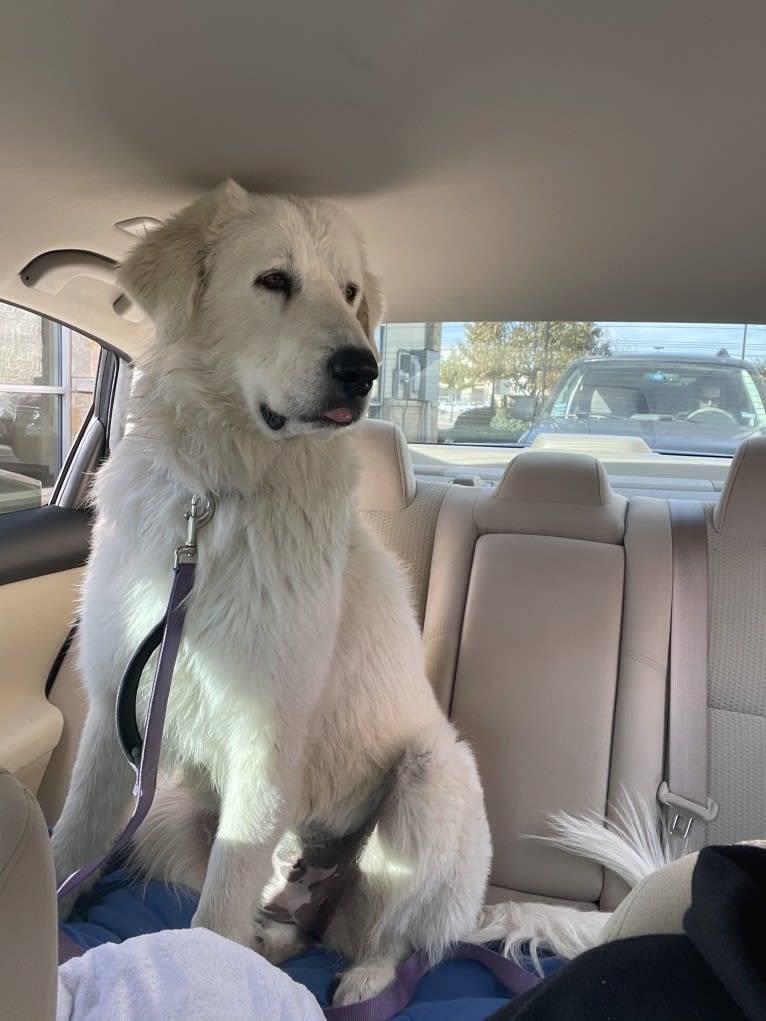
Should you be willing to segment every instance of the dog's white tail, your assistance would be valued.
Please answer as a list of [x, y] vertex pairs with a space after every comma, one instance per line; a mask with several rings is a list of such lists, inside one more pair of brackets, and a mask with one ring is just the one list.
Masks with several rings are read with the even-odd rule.
[[568, 813], [558, 813], [551, 818], [549, 835], [536, 838], [561, 849], [593, 861], [613, 871], [632, 887], [649, 875], [687, 852], [685, 843], [669, 836], [667, 827], [655, 803], [623, 795], [614, 810], [615, 819], [608, 819], [594, 812], [583, 816], [575, 816]]
[[[646, 877], [687, 852], [683, 843], [671, 840], [656, 804], [642, 801], [623, 794], [611, 820], [595, 813], [579, 816], [561, 812], [550, 818], [550, 834], [533, 838], [595, 862], [615, 872], [632, 887]], [[502, 953], [517, 961], [522, 949], [529, 953], [539, 972], [539, 952], [545, 951], [564, 958], [571, 958], [595, 945], [608, 918], [608, 913], [554, 904], [510, 901], [485, 907], [480, 914], [477, 929], [466, 938], [470, 942], [502, 941]]]

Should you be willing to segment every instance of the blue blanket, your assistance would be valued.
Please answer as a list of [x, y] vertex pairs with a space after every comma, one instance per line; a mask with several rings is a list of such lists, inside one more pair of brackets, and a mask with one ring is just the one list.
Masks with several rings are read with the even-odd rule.
[[[68, 920], [61, 928], [79, 946], [90, 948], [105, 942], [120, 942], [132, 936], [169, 929], [189, 927], [198, 900], [186, 890], [155, 881], [137, 883], [124, 867], [102, 878], [91, 892], [80, 898]], [[467, 960], [450, 960], [431, 971], [421, 980], [408, 1008], [396, 1017], [396, 1021], [483, 1021], [513, 997], [508, 989], [480, 964]], [[329, 1006], [337, 981], [337, 975], [346, 965], [342, 958], [326, 948], [317, 947], [296, 955], [281, 966], [286, 973], [312, 991], [322, 1006]], [[552, 973], [564, 962], [553, 958], [542, 961], [546, 974]]]

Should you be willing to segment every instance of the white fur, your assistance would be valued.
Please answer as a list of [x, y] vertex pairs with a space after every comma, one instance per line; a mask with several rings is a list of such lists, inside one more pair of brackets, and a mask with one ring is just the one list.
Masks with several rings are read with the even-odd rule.
[[[108, 848], [131, 801], [132, 775], [117, 746], [113, 718], [116, 689], [135, 648], [163, 613], [170, 589], [173, 551], [185, 538], [184, 510], [193, 493], [215, 495], [216, 514], [199, 534], [199, 562], [171, 692], [163, 743], [164, 769], [178, 773], [140, 831], [139, 856], [151, 872], [202, 889], [194, 922], [280, 960], [304, 944], [296, 928], [258, 923], [264, 889], [274, 889], [274, 858], [290, 834], [340, 836], [356, 830], [368, 815], [387, 776], [397, 773], [375, 830], [360, 858], [360, 872], [325, 934], [325, 942], [352, 960], [333, 1002], [350, 1003], [380, 992], [413, 948], [424, 948], [434, 959], [476, 927], [491, 861], [489, 833], [475, 760], [440, 709], [426, 676], [424, 655], [403, 572], [356, 517], [355, 496], [358, 468], [349, 429], [328, 424], [325, 413], [334, 407], [327, 361], [340, 347], [370, 352], [383, 307], [356, 228], [342, 211], [326, 201], [250, 195], [230, 181], [195, 203], [142, 241], [121, 270], [123, 285], [156, 321], [158, 339], [138, 366], [125, 436], [97, 478], [95, 542], [83, 593], [81, 659], [89, 710], [66, 804], [52, 839], [59, 879]], [[514, 945], [525, 938], [524, 917], [532, 919], [533, 938], [562, 953], [582, 946], [552, 910], [513, 910], [500, 934]], [[290, 297], [257, 284], [272, 269], [289, 270], [297, 283]], [[281, 429], [268, 428], [264, 405], [284, 418]], [[146, 710], [146, 682], [138, 695]]]
[[579, 817], [564, 812], [556, 814], [551, 820], [552, 833], [541, 839], [566, 851], [592, 860], [613, 871], [631, 887], [687, 852], [686, 842], [671, 837], [656, 802], [640, 800], [623, 791], [614, 809], [614, 818], [609, 818], [595, 812]]
[[[533, 839], [595, 862], [614, 872], [631, 887], [687, 852], [685, 843], [671, 838], [656, 802], [642, 800], [622, 790], [610, 817], [594, 812], [580, 816], [560, 811], [549, 819], [549, 833], [545, 835], [527, 835], [527, 839]], [[608, 913], [554, 904], [506, 902], [485, 907], [480, 914], [478, 925], [468, 938], [472, 942], [502, 941], [504, 953], [517, 961], [526, 945], [540, 974], [539, 951], [552, 951], [565, 958], [574, 957], [595, 945], [608, 918]]]
[[468, 942], [481, 943], [500, 941], [502, 952], [517, 962], [520, 958], [522, 949], [529, 952], [537, 971], [542, 974], [539, 957], [540, 951], [552, 951], [559, 957], [572, 958], [595, 945], [608, 918], [609, 913], [541, 902], [537, 903], [508, 901], [484, 907], [480, 915], [477, 927], [467, 938]]

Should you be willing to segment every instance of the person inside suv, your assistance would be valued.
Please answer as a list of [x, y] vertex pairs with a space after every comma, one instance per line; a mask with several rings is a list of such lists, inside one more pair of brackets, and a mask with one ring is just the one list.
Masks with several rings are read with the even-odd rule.
[[717, 417], [725, 417], [732, 420], [736, 420], [735, 415], [722, 405], [722, 397], [720, 385], [716, 380], [708, 379], [700, 382], [697, 405], [687, 417], [693, 420], [715, 419]]
[[720, 387], [715, 383], [704, 383], [701, 388], [698, 405], [698, 408], [719, 407], [721, 398], [720, 391]]

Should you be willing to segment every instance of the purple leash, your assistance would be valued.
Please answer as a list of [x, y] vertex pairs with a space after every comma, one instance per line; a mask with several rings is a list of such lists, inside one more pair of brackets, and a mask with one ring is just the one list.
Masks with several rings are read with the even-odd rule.
[[[393, 984], [374, 997], [359, 1003], [345, 1006], [324, 1008], [324, 1014], [328, 1021], [387, 1021], [407, 1007], [419, 982], [432, 967], [423, 951], [418, 951], [410, 956], [401, 966]], [[449, 960], [458, 958], [474, 960], [483, 965], [512, 992], [520, 994], [536, 986], [542, 979], [504, 956], [484, 946], [459, 942], [442, 959]]]
[[[164, 723], [172, 678], [181, 640], [186, 610], [186, 602], [193, 588], [197, 558], [196, 531], [209, 521], [215, 511], [212, 499], [194, 496], [189, 510], [184, 513], [188, 521], [187, 542], [175, 551], [174, 578], [164, 622], [160, 651], [148, 707], [144, 740], [141, 744], [138, 764], [129, 750], [125, 750], [136, 776], [134, 788], [135, 804], [130, 820], [111, 848], [101, 856], [69, 876], [57, 890], [58, 900], [65, 896], [94, 874], [111, 855], [129, 842], [148, 813], [155, 795]], [[85, 951], [59, 930], [59, 964]]]

